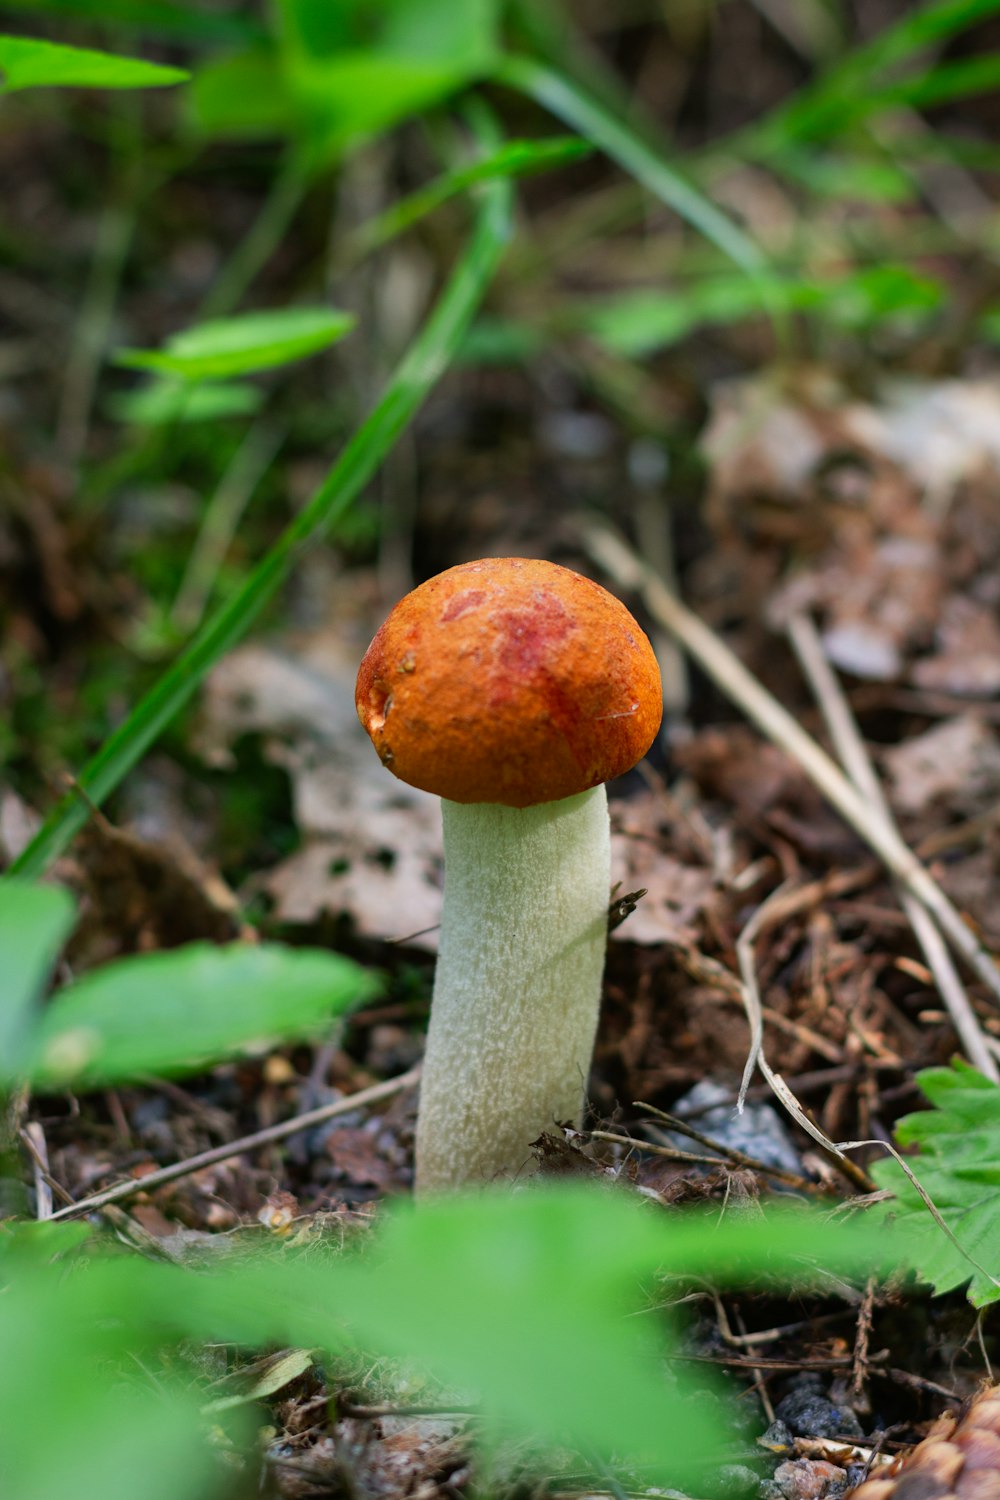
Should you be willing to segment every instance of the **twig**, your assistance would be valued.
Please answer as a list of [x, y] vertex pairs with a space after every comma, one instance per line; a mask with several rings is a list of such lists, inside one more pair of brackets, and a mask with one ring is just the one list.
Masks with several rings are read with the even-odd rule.
[[790, 891], [788, 882], [775, 890], [756, 910], [736, 940], [736, 951], [742, 982], [741, 992], [745, 1011], [751, 1028], [751, 1043], [737, 1099], [737, 1111], [742, 1111], [754, 1067], [759, 1068], [778, 1100], [801, 1128], [816, 1142], [844, 1176], [863, 1192], [873, 1192], [875, 1185], [863, 1170], [847, 1157], [839, 1146], [830, 1141], [808, 1116], [783, 1078], [771, 1069], [763, 1051], [763, 1014], [756, 974], [755, 944], [762, 931], [783, 917]]
[[[878, 819], [893, 832], [898, 832], [885, 793], [872, 764], [852, 711], [824, 652], [820, 635], [811, 617], [797, 612], [790, 617], [786, 631], [818, 702], [839, 759], [858, 791], [869, 800], [870, 816]], [[897, 886], [900, 902], [918, 940], [968, 1059], [993, 1082], [1000, 1083], [1000, 1074], [950, 954], [930, 914], [909, 890]]]
[[669, 592], [661, 579], [603, 524], [584, 523], [581, 536], [586, 549], [620, 586], [639, 591], [652, 617], [675, 634], [710, 677], [767, 737], [789, 754], [860, 837], [877, 853], [891, 872], [932, 915], [950, 945], [966, 961], [1000, 1003], [1000, 969], [953, 904], [895, 829], [873, 819], [867, 802], [839, 768], [783, 706], [757, 680], [708, 626]]
[[29, 1122], [21, 1132], [21, 1138], [32, 1159], [36, 1201], [36, 1219], [47, 1220], [52, 1217], [53, 1207], [53, 1195], [52, 1180], [49, 1169], [47, 1146], [42, 1128], [37, 1122]]
[[638, 1140], [630, 1136], [599, 1130], [595, 1130], [588, 1133], [590, 1139], [621, 1145], [643, 1152], [681, 1163], [705, 1165], [720, 1168], [746, 1167], [804, 1192], [815, 1194], [823, 1191], [821, 1186], [800, 1175], [770, 1165], [724, 1147], [719, 1147], [720, 1155], [714, 1156], [688, 1152], [682, 1149], [648, 1141]]
[[421, 1073], [418, 1066], [400, 1076], [276, 1124], [155, 1171], [141, 1178], [118, 1184], [55, 1213], [51, 1217], [54, 1221], [100, 1210], [105, 1206], [160, 1186], [206, 1167], [256, 1149], [260, 1146], [284, 1139], [356, 1109], [385, 1100], [415, 1085]]
[[668, 1113], [640, 1101], [633, 1101], [633, 1107], [653, 1114], [673, 1131], [686, 1136], [723, 1157], [729, 1165], [759, 1172], [791, 1186], [810, 1192], [822, 1191], [821, 1187], [801, 1174], [773, 1166], [745, 1153], [737, 1148], [728, 1146], [715, 1140], [692, 1125], [685, 1119]]

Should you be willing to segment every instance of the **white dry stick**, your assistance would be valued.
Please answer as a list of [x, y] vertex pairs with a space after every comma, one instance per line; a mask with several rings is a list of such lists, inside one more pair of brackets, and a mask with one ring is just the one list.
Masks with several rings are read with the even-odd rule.
[[[896, 832], [892, 813], [843, 690], [824, 652], [821, 639], [813, 619], [798, 611], [788, 619], [786, 631], [819, 704], [837, 755], [858, 791], [868, 799], [871, 816]], [[1000, 1084], [1000, 1071], [971, 1005], [954, 962], [929, 912], [908, 890], [897, 883], [900, 902], [925, 955], [941, 995], [968, 1059], [990, 1080]]]
[[771, 1069], [763, 1050], [763, 1015], [757, 979], [754, 945], [761, 932], [781, 918], [781, 909], [791, 887], [787, 880], [758, 907], [741, 932], [735, 945], [742, 983], [742, 997], [751, 1032], [751, 1045], [745, 1065], [737, 1102], [737, 1111], [742, 1112], [747, 1090], [754, 1071], [758, 1067], [782, 1105], [805, 1132], [849, 1169], [852, 1165], [841, 1150], [811, 1121], [782, 1077]]
[[661, 579], [615, 534], [603, 525], [584, 525], [581, 536], [588, 551], [622, 587], [639, 591], [652, 617], [675, 633], [709, 676], [767, 737], [791, 755], [832, 805], [887, 866], [890, 871], [930, 914], [954, 951], [962, 957], [1000, 1003], [1000, 969], [947, 896], [892, 825], [873, 817], [868, 801], [790, 713], [759, 683], [728, 647], [698, 617], [669, 592]]

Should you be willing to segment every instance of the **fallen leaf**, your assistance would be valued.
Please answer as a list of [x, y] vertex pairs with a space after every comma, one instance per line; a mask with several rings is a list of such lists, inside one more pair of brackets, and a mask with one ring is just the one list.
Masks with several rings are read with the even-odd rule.
[[884, 752], [881, 759], [889, 778], [892, 803], [899, 811], [908, 814], [922, 812], [934, 803], [946, 803], [956, 811], [970, 813], [979, 811], [1000, 796], [1000, 741], [994, 731], [973, 714], [965, 714], [948, 720]]

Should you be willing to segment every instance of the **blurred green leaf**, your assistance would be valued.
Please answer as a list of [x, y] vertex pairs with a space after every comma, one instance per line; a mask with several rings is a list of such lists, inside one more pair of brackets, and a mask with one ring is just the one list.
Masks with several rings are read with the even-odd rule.
[[919, 1147], [907, 1163], [953, 1236], [953, 1240], [938, 1224], [917, 1189], [896, 1160], [884, 1159], [870, 1169], [877, 1184], [896, 1196], [878, 1211], [891, 1224], [896, 1254], [939, 1294], [968, 1284], [968, 1299], [976, 1306], [986, 1306], [1000, 1299], [1000, 1088], [964, 1062], [956, 1061], [952, 1068], [936, 1068], [917, 1073], [916, 1082], [934, 1108], [903, 1117], [896, 1127], [898, 1145]]
[[311, 0], [279, 0], [279, 44], [273, 49], [252, 49], [214, 60], [198, 69], [192, 93], [192, 115], [199, 129], [209, 135], [295, 137], [321, 155], [334, 156], [374, 133], [390, 129], [404, 119], [429, 108], [488, 73], [496, 53], [497, 0], [383, 0], [374, 8], [364, 0], [341, 0], [336, 6]]
[[68, 893], [60, 887], [39, 885], [13, 880], [0, 885], [0, 1079], [12, 1080], [15, 1059], [23, 1055], [40, 994], [75, 918], [74, 904]]
[[338, 341], [353, 329], [356, 320], [351, 315], [332, 309], [319, 307], [278, 309], [252, 312], [230, 318], [206, 322], [171, 336], [164, 351], [119, 350], [115, 362], [125, 367], [154, 370], [190, 381], [222, 380], [279, 366], [310, 356]]
[[[955, 35], [1000, 11], [1000, 0], [939, 0], [911, 9], [866, 44], [856, 48], [740, 138], [743, 148], [755, 155], [767, 155], [795, 141], [828, 139], [858, 120], [865, 119], [894, 103], [892, 81], [886, 77], [887, 73], [910, 62], [926, 48], [943, 44]], [[934, 70], [923, 73], [924, 87]]]
[[911, 176], [896, 163], [882, 155], [862, 155], [790, 148], [776, 160], [775, 165], [786, 178], [807, 189], [817, 197], [877, 204], [899, 204], [913, 201], [917, 195]]
[[167, 1075], [194, 1070], [274, 1040], [312, 1035], [336, 1017], [377, 991], [375, 978], [349, 960], [325, 952], [284, 948], [275, 945], [214, 947], [206, 944], [192, 944], [176, 950], [121, 959], [94, 971], [58, 993], [43, 1013], [25, 1066], [37, 1087], [96, 1087], [132, 1080], [142, 1074]]
[[458, 362], [464, 365], [500, 365], [525, 363], [537, 357], [545, 349], [546, 339], [544, 332], [535, 324], [505, 319], [485, 317], [476, 321], [468, 333], [458, 354]]
[[184, 1389], [192, 1372], [155, 1369], [157, 1315], [161, 1299], [178, 1294], [178, 1285], [155, 1273], [168, 1268], [137, 1265], [118, 1258], [105, 1260], [97, 1277], [85, 1268], [68, 1277], [60, 1268], [40, 1266], [18, 1276], [0, 1299], [0, 1345], [6, 1353], [0, 1363], [0, 1486], [4, 1495], [29, 1500], [109, 1500], [110, 1496], [141, 1494], [144, 1500], [204, 1500], [223, 1476], [219, 1457], [210, 1450], [195, 1391]]
[[152, 382], [135, 390], [115, 393], [104, 402], [106, 411], [117, 420], [134, 424], [154, 426], [209, 421], [254, 414], [264, 402], [264, 390], [254, 385], [222, 382], [188, 386], [174, 380], [163, 379]]
[[189, 74], [183, 70], [103, 52], [53, 43], [35, 38], [0, 35], [0, 92], [11, 93], [37, 87], [85, 87], [119, 89], [158, 87], [187, 81]]
[[[682, 1365], [671, 1367], [669, 1382], [661, 1374], [666, 1342], [662, 1316], [636, 1316], [643, 1304], [642, 1280], [657, 1270], [667, 1243], [668, 1218], [623, 1194], [532, 1192], [438, 1201], [413, 1212], [397, 1211], [382, 1232], [374, 1264], [355, 1268], [357, 1293], [346, 1308], [352, 1328], [365, 1344], [420, 1363], [449, 1384], [476, 1396], [491, 1419], [515, 1434], [554, 1446], [568, 1444], [610, 1461], [616, 1454], [660, 1479], [680, 1484], [710, 1452], [717, 1463], [728, 1442], [718, 1409]], [[580, 1380], [585, 1369], [600, 1369], [599, 1380]]]
[[[314, 1238], [309, 1244], [253, 1256], [220, 1237], [215, 1261], [191, 1271], [116, 1252], [78, 1253], [72, 1273], [19, 1256], [2, 1258], [9, 1294], [0, 1298], [0, 1346], [16, 1353], [0, 1362], [0, 1459], [10, 1494], [41, 1500], [140, 1493], [156, 1500], [189, 1500], [211, 1476], [183, 1341], [285, 1348], [249, 1371], [250, 1389], [264, 1396], [306, 1365], [311, 1347], [338, 1353], [351, 1346], [428, 1371], [481, 1405], [486, 1435], [508, 1434], [542, 1451], [576, 1445], [585, 1459], [678, 1484], [707, 1464], [716, 1472], [728, 1440], [726, 1403], [681, 1354], [671, 1322], [656, 1303], [683, 1290], [686, 1282], [668, 1284], [661, 1297], [656, 1278], [665, 1274], [708, 1283], [748, 1285], [766, 1272], [785, 1293], [830, 1271], [866, 1276], [879, 1261], [863, 1228], [833, 1225], [814, 1211], [747, 1217], [683, 1214], [637, 1198], [628, 1188], [535, 1184], [525, 1191], [489, 1191], [390, 1209], [374, 1236], [360, 1233], [350, 1254]], [[72, 1484], [64, 1473], [70, 1455], [75, 1466]], [[178, 1373], [188, 1389], [177, 1399]]]
[[881, 93], [881, 101], [885, 107], [902, 104], [915, 108], [931, 108], [958, 99], [995, 91], [1000, 83], [1000, 54], [990, 53], [939, 63], [922, 74], [890, 86]]
[[266, 139], [278, 136], [294, 137], [305, 125], [292, 94], [282, 60], [273, 50], [255, 48], [224, 56], [202, 63], [196, 70], [186, 99], [194, 129], [211, 138]]
[[[580, 328], [616, 355], [638, 359], [680, 341], [701, 326], [731, 324], [761, 313], [759, 290], [745, 278], [729, 274], [703, 277], [673, 291], [639, 290], [573, 307], [567, 322]], [[892, 263], [846, 270], [830, 280], [806, 278], [772, 279], [769, 299], [786, 310], [813, 314], [816, 318], [859, 332], [889, 325], [920, 322], [939, 308], [945, 298], [941, 284], [902, 265]]]
[[827, 291], [822, 304], [823, 315], [842, 326], [861, 331], [888, 324], [918, 324], [941, 306], [945, 298], [944, 287], [934, 279], [914, 272], [904, 265], [888, 263], [857, 270], [845, 277]]

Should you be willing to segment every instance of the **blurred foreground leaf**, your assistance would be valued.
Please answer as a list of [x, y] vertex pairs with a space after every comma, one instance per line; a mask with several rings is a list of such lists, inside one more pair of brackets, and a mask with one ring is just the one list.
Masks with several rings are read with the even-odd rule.
[[[250, 1256], [221, 1236], [215, 1264], [191, 1271], [126, 1255], [77, 1251], [73, 1271], [0, 1253], [9, 1295], [0, 1296], [0, 1347], [25, 1353], [0, 1363], [0, 1468], [5, 1493], [41, 1500], [133, 1493], [176, 1500], [226, 1492], [221, 1481], [208, 1490], [214, 1469], [193, 1404], [193, 1374], [181, 1355], [185, 1339], [251, 1347], [275, 1344], [289, 1352], [264, 1370], [258, 1395], [306, 1362], [305, 1349], [336, 1353], [352, 1347], [429, 1372], [481, 1409], [487, 1441], [503, 1436], [530, 1443], [540, 1462], [569, 1443], [584, 1461], [676, 1485], [706, 1466], [716, 1471], [728, 1444], [725, 1400], [704, 1382], [660, 1306], [698, 1282], [753, 1285], [765, 1270], [787, 1291], [832, 1271], [864, 1277], [878, 1261], [868, 1233], [804, 1212], [747, 1219], [678, 1213], [635, 1197], [628, 1189], [536, 1186], [492, 1191], [392, 1210], [374, 1236], [361, 1232], [350, 1254], [330, 1247], [317, 1235], [303, 1247]], [[40, 1414], [60, 1412], [37, 1442]], [[32, 1225], [11, 1238], [39, 1244]]]
[[67, 892], [58, 887], [37, 885], [16, 880], [0, 885], [0, 1059], [9, 1061], [22, 1054], [30, 1031], [36, 1002], [74, 920], [73, 902]]
[[359, 966], [334, 954], [276, 946], [192, 944], [172, 951], [125, 958], [94, 971], [60, 992], [42, 1013], [24, 1068], [37, 1087], [94, 1087], [124, 1082], [143, 1074], [165, 1075], [198, 1069], [275, 1039], [307, 1036], [376, 991], [376, 980]]

